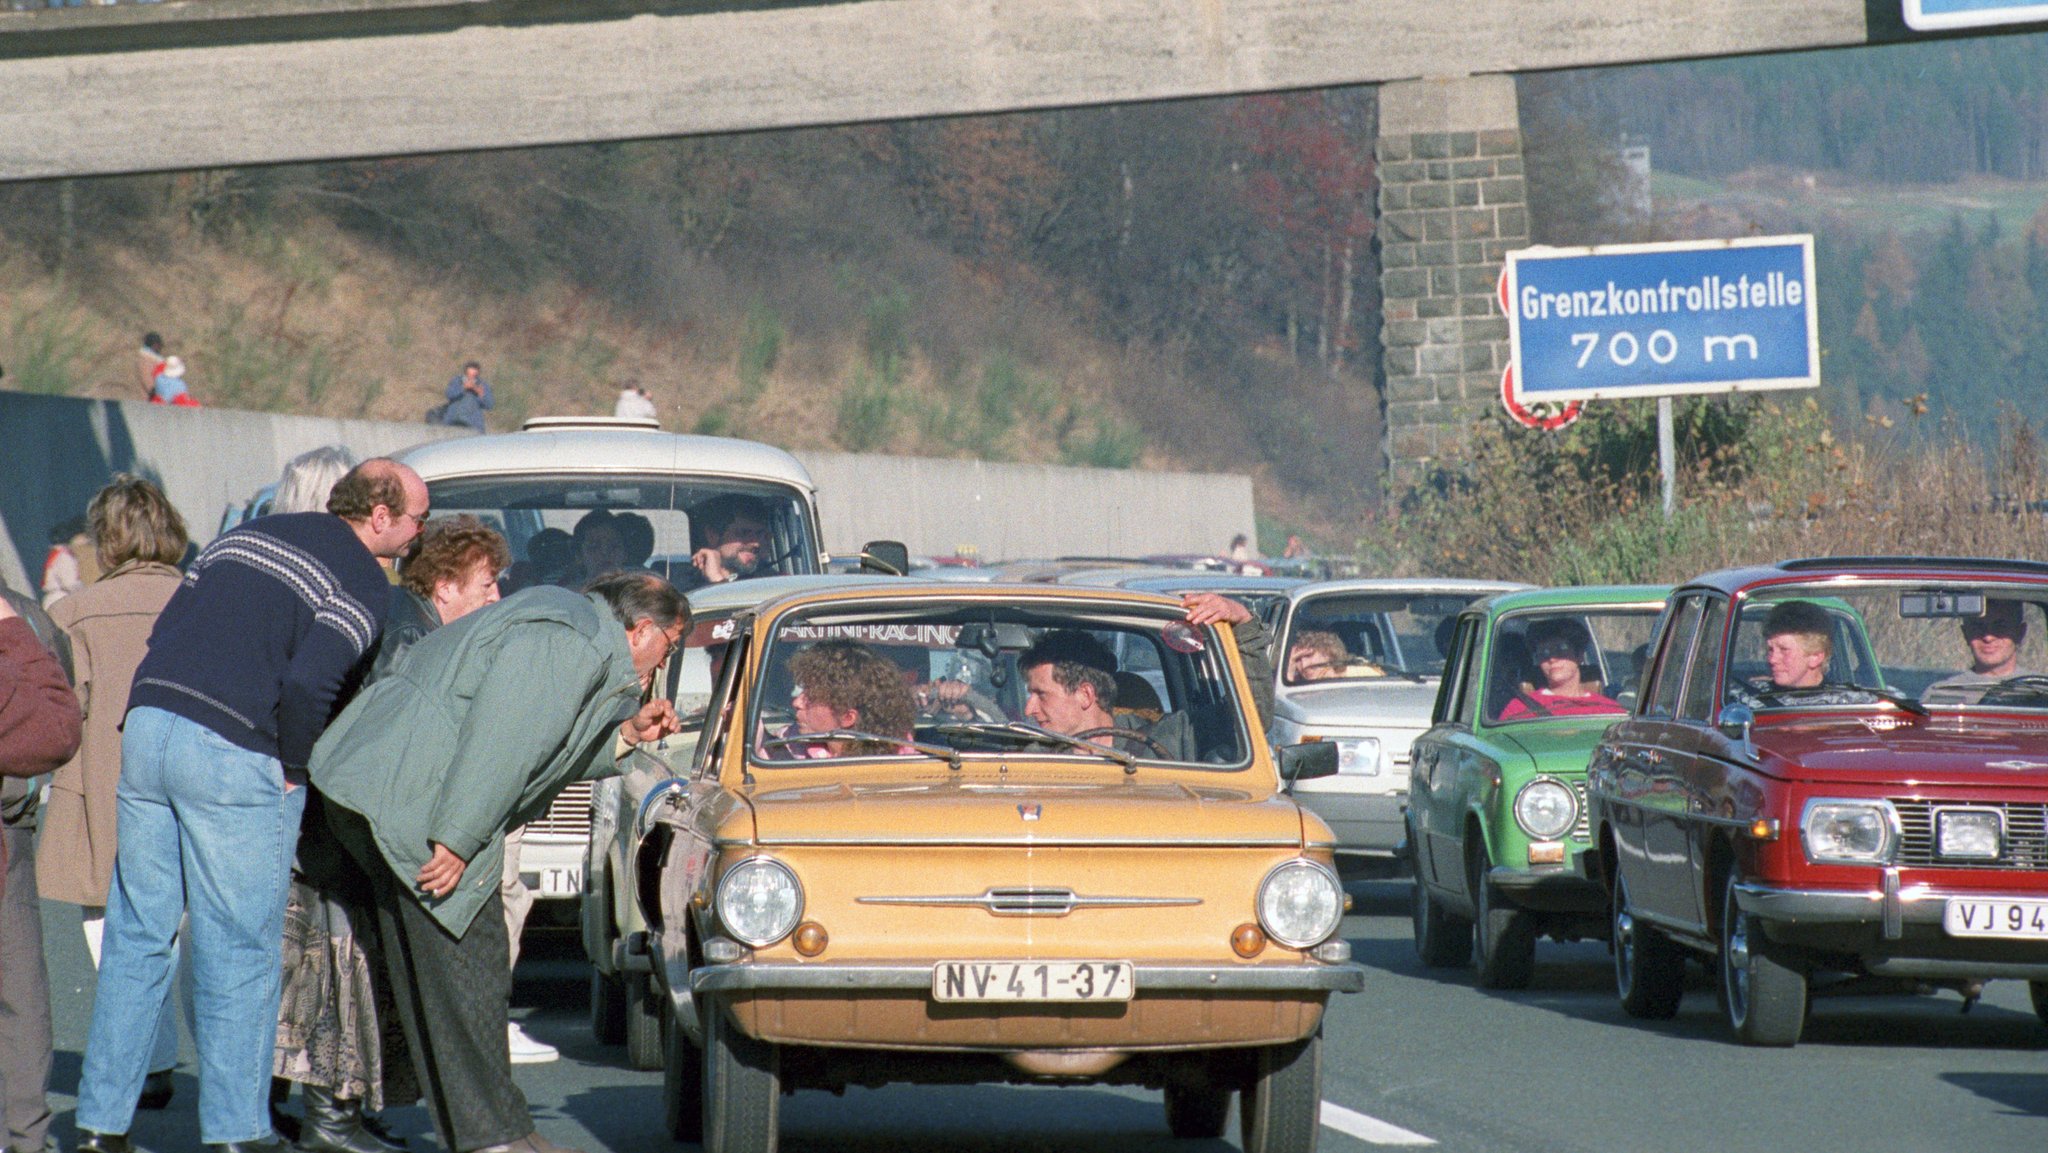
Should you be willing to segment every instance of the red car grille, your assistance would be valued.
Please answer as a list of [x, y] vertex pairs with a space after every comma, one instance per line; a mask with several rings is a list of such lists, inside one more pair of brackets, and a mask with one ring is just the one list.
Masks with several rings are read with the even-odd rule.
[[[2024, 871], [2048, 871], [2048, 804], [1980, 802], [1943, 802], [1893, 798], [1900, 819], [1902, 840], [1898, 862], [1900, 866], [1935, 868], [1992, 869]], [[1941, 859], [1936, 855], [1934, 810], [1949, 807], [2002, 810], [2004, 817], [2004, 845], [1997, 861], [1958, 861]]]
[[525, 835], [548, 834], [588, 838], [592, 823], [591, 804], [593, 784], [587, 781], [578, 781], [565, 786], [552, 803], [544, 816], [527, 824], [525, 828]]

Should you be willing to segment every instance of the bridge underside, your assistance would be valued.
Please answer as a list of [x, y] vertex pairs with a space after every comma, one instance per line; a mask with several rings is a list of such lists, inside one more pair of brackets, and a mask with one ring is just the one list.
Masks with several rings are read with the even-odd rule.
[[1897, 0], [1635, 0], [1597, 5], [1571, 0], [850, 0], [835, 2], [636, 3], [631, 0], [174, 0], [164, 4], [0, 12], [0, 180], [517, 147], [1341, 85], [1851, 45], [1902, 37]]

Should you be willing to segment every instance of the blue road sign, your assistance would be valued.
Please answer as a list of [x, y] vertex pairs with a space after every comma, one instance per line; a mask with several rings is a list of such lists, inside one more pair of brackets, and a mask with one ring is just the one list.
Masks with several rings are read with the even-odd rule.
[[1908, 27], [1921, 32], [1984, 26], [2048, 22], [2048, 4], [2035, 0], [1904, 0], [1903, 18]]
[[1810, 387], [1819, 384], [1819, 352], [1811, 235], [1565, 249], [1539, 248], [1509, 253], [1502, 278], [1502, 303], [1508, 315], [1516, 392], [1525, 401], [1559, 401]]

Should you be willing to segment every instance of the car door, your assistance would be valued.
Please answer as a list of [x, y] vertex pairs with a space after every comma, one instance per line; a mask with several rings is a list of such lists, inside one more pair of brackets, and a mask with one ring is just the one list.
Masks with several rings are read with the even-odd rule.
[[1733, 812], [1729, 761], [1714, 754], [1718, 744], [1711, 729], [1719, 702], [1728, 605], [1722, 596], [1696, 598], [1702, 603], [1701, 619], [1672, 729], [1684, 733], [1683, 741], [1674, 741], [1669, 753], [1684, 801], [1684, 813], [1675, 819], [1684, 833], [1680, 844], [1685, 860], [1672, 866], [1682, 873], [1683, 893], [1672, 893], [1674, 915], [1684, 918], [1687, 924], [1704, 933], [1713, 896], [1705, 891], [1707, 852], [1721, 822]]
[[1418, 881], [1438, 888], [1462, 890], [1462, 852], [1458, 792], [1461, 766], [1470, 749], [1473, 711], [1465, 702], [1477, 703], [1480, 667], [1478, 637], [1482, 634], [1483, 616], [1468, 613], [1458, 624], [1432, 716], [1432, 727], [1414, 742], [1414, 762], [1411, 769], [1410, 819], [1416, 843], [1411, 847]]
[[1683, 763], [1695, 743], [1689, 730], [1677, 718], [1687, 664], [1693, 650], [1705, 604], [1701, 595], [1684, 596], [1674, 605], [1637, 718], [1627, 726], [1627, 742], [1620, 752], [1617, 787], [1624, 800], [1615, 831], [1620, 866], [1627, 881], [1630, 907], [1640, 915], [1672, 927], [1691, 926], [1693, 910], [1687, 865]]

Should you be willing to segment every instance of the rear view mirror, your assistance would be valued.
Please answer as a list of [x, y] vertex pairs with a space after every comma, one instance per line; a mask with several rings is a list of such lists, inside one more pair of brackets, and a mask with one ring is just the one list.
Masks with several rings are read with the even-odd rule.
[[878, 573], [885, 575], [904, 576], [911, 571], [907, 547], [902, 541], [876, 540], [865, 543], [859, 556], [861, 572]]
[[1333, 741], [1315, 741], [1278, 747], [1279, 771], [1282, 780], [1288, 782], [1334, 776], [1339, 772], [1339, 748]]
[[1981, 593], [1962, 593], [1937, 590], [1901, 592], [1899, 614], [1905, 619], [1944, 618], [1976, 618], [1985, 615], [1986, 597]]

